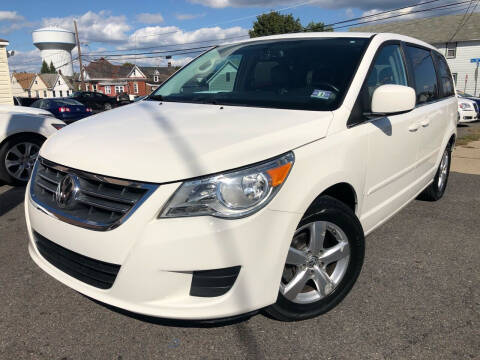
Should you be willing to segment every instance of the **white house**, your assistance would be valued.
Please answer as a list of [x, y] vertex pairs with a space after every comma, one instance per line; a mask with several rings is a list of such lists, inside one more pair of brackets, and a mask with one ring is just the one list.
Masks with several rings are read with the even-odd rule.
[[39, 96], [42, 97], [54, 98], [57, 97], [66, 97], [70, 95], [73, 91], [73, 87], [67, 77], [57, 73], [53, 74], [39, 74], [39, 76], [43, 81], [46, 86], [46, 97], [44, 92], [44, 96]]
[[47, 85], [40, 75], [42, 74], [36, 74], [32, 82], [29, 93], [29, 97], [43, 98], [47, 98], [48, 96], [48, 89]]
[[411, 36], [422, 40], [435, 46], [446, 57], [456, 84], [457, 89], [473, 95], [480, 96], [480, 69], [478, 69], [479, 63], [471, 59], [480, 59], [480, 13], [473, 13], [464, 18], [464, 14], [456, 15], [450, 15], [433, 17], [363, 26], [349, 29], [350, 31], [363, 32], [391, 32]]
[[29, 97], [29, 92], [33, 81], [37, 74], [31, 73], [21, 72], [19, 73], [13, 73], [11, 77], [11, 81], [12, 93], [13, 96], [25, 97]]
[[10, 43], [6, 40], [0, 39], [0, 104], [13, 104], [13, 100], [10, 79], [8, 64], [6, 48]]

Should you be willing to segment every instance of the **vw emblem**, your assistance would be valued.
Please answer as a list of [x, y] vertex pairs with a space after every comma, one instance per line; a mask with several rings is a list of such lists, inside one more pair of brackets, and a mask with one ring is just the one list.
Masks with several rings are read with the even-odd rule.
[[77, 176], [72, 174], [67, 174], [60, 182], [57, 186], [55, 194], [55, 200], [58, 206], [64, 209], [71, 208], [75, 205], [75, 201], [77, 197], [79, 190], [79, 186], [80, 182]]

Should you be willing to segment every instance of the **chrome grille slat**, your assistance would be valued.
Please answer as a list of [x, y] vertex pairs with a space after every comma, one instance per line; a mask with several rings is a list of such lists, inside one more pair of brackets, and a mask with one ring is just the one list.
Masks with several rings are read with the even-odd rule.
[[[147, 183], [142, 183], [126, 180], [107, 177], [70, 168], [39, 158], [34, 168], [30, 190], [30, 194], [33, 204], [48, 214], [61, 220], [78, 226], [100, 231], [110, 230], [120, 225], [151, 195], [158, 185]], [[74, 175], [77, 180], [75, 188], [76, 193], [68, 207], [62, 207], [57, 203], [55, 195], [60, 182], [68, 175]]]
[[99, 199], [93, 199], [88, 197], [84, 195], [80, 195], [77, 199], [78, 201], [93, 207], [113, 212], [124, 213], [128, 212], [130, 208], [130, 206], [126, 205], [127, 206], [116, 205], [107, 202], [103, 202]]

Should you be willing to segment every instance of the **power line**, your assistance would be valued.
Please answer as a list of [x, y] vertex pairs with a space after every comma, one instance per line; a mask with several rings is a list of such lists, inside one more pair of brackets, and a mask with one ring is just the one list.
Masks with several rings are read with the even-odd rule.
[[346, 25], [335, 27], [333, 29], [337, 29], [359, 25], [375, 22], [394, 18], [400, 17], [417, 13], [421, 13], [431, 11], [438, 9], [441, 9], [459, 5], [467, 3], [471, 0], [464, 0], [466, 1], [452, 3], [444, 5], [429, 8], [425, 9], [417, 10], [402, 14], [398, 14], [386, 17], [383, 17], [379, 19], [375, 19], [367, 21]]
[[456, 29], [452, 35], [447, 42], [447, 43], [451, 42], [461, 29], [468, 21], [478, 5], [479, 1], [480, 0], [477, 0], [475, 7], [472, 8], [472, 11], [468, 17], [467, 16], [469, 10], [471, 5], [473, 5], [473, 1], [475, 0], [471, 0], [468, 7], [467, 8], [464, 15]]

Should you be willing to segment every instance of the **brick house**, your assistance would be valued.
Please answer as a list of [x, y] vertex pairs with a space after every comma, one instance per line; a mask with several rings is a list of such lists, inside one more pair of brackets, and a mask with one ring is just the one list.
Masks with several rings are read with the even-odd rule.
[[134, 65], [115, 65], [103, 58], [101, 58], [83, 67], [83, 73], [87, 91], [95, 91], [103, 93], [109, 96], [116, 96], [123, 92], [129, 94], [131, 98], [147, 95], [155, 89], [177, 70], [177, 68], [171, 67], [145, 67]]

